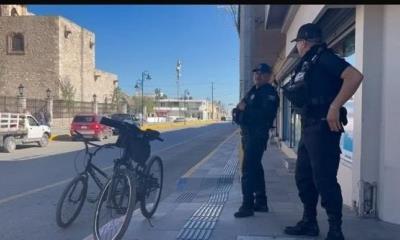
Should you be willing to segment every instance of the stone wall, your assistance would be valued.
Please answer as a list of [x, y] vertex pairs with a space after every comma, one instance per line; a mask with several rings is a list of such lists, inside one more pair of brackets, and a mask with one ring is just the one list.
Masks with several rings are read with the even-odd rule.
[[[117, 84], [117, 75], [95, 69], [95, 34], [62, 17], [31, 16], [24, 5], [0, 5], [1, 13], [7, 13], [15, 7], [20, 15], [16, 17], [4, 16], [0, 17], [0, 96], [15, 96], [18, 92], [17, 88], [21, 83], [25, 88], [25, 95], [29, 98], [45, 99], [47, 87], [51, 90], [54, 98], [58, 99], [62, 98], [62, 94], [60, 84], [70, 82], [75, 90], [74, 101], [92, 102], [94, 92], [98, 97], [99, 102], [103, 102], [106, 96], [111, 100], [112, 93]], [[22, 54], [9, 54], [7, 36], [13, 33], [23, 33], [25, 50]], [[98, 76], [95, 78], [95, 71]]]
[[22, 16], [29, 15], [31, 14], [27, 11], [27, 9], [26, 5], [0, 5], [0, 16], [11, 16], [14, 8], [18, 16]]
[[93, 94], [97, 94], [97, 100], [100, 104], [101, 103], [105, 102], [106, 97], [108, 99], [108, 103], [112, 102], [111, 101], [114, 89], [118, 86], [118, 80], [117, 75], [107, 72], [96, 69], [95, 72], [95, 79], [92, 84], [90, 84], [92, 87], [88, 89], [89, 96], [93, 96]]
[[75, 96], [75, 100], [80, 101], [92, 101], [92, 94], [90, 94], [91, 84], [94, 80], [94, 71], [95, 65], [94, 52], [95, 50], [94, 45], [94, 34], [72, 22], [59, 16], [59, 27], [60, 31], [58, 32], [60, 52], [59, 51], [60, 61], [60, 80], [65, 83], [65, 82], [70, 81], [75, 88], [76, 92]]
[[[17, 95], [17, 88], [21, 83], [25, 88], [25, 95], [29, 98], [46, 98], [46, 89], [49, 88], [57, 95], [57, 83], [59, 67], [58, 21], [58, 17], [30, 16], [20, 16], [18, 17], [0, 17], [0, 96], [13, 96]], [[12, 33], [22, 33], [24, 37], [24, 54], [8, 54], [8, 43], [7, 36]]]

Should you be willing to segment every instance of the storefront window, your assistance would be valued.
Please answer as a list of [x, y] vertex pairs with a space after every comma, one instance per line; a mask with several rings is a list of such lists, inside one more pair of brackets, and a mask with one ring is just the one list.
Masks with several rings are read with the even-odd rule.
[[[342, 158], [347, 160], [352, 161], [353, 153], [353, 137], [354, 103], [354, 99], [353, 97], [344, 104], [346, 108], [348, 113], [347, 117], [348, 119], [348, 123], [345, 127], [345, 132], [342, 136], [340, 144], [342, 151]], [[341, 41], [333, 47], [336, 52], [348, 62], [352, 65], [356, 64], [355, 63], [355, 32], [353, 31]]]
[[283, 97], [283, 138], [286, 143], [290, 148], [295, 148], [293, 149], [297, 150], [301, 134], [301, 124], [300, 115], [294, 112], [293, 112], [291, 104], [286, 97]]

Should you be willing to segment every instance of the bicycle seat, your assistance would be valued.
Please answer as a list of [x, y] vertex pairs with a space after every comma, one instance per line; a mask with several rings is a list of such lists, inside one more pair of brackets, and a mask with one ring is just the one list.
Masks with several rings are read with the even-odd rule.
[[149, 140], [149, 141], [153, 141], [159, 139], [160, 135], [160, 132], [156, 131], [157, 130], [146, 129], [144, 132], [144, 134], [145, 138]]

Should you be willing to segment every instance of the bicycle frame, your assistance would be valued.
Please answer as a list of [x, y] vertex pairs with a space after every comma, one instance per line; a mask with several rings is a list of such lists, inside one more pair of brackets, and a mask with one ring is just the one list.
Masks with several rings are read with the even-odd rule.
[[[84, 142], [85, 146], [85, 153], [88, 157], [88, 159], [85, 168], [80, 174], [82, 174], [88, 177], [88, 176], [92, 177], [92, 178], [99, 189], [101, 191], [105, 186], [100, 179], [97, 174], [97, 173], [104, 177], [105, 179], [109, 180], [109, 176], [102, 170], [96, 166], [92, 163], [93, 159], [93, 158], [97, 153], [99, 151], [104, 148], [107, 148], [115, 146], [115, 144], [110, 144], [98, 145], [88, 141], [83, 138], [82, 138]], [[89, 145], [97, 148], [93, 153], [89, 149]], [[76, 131], [77, 134], [80, 135], [80, 133]]]

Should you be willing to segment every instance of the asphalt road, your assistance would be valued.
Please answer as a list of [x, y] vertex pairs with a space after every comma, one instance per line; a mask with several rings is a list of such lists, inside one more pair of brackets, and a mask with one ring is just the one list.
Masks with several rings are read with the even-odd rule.
[[[82, 212], [72, 225], [66, 229], [59, 228], [55, 222], [55, 214], [57, 201], [69, 180], [77, 174], [76, 169], [82, 169], [83, 155], [83, 144], [78, 142], [52, 142], [47, 148], [25, 147], [12, 154], [0, 153], [0, 239], [5, 240], [30, 239], [34, 240], [57, 239], [69, 239], [73, 240], [82, 239], [89, 235], [92, 230], [93, 215], [95, 205], [85, 201]], [[180, 177], [200, 161], [220, 143], [233, 133], [236, 127], [229, 123], [222, 123], [201, 127], [191, 128], [163, 133], [164, 142], [152, 142], [152, 153], [162, 157], [164, 165], [164, 186], [162, 198], [166, 197], [176, 189], [176, 184]], [[101, 151], [94, 159], [95, 164], [103, 169], [112, 166], [112, 160], [120, 154], [120, 149], [107, 149]], [[92, 184], [89, 188], [89, 195], [97, 194], [97, 190]], [[114, 137], [109, 142], [115, 141]]]

